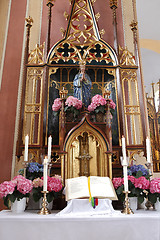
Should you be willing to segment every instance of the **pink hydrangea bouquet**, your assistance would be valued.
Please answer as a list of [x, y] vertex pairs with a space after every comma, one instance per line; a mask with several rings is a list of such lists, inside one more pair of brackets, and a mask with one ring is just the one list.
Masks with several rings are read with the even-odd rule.
[[[47, 190], [50, 192], [47, 195], [47, 201], [50, 202], [55, 198], [57, 198], [59, 194], [61, 194], [63, 186], [62, 185], [62, 180], [60, 176], [58, 175], [53, 176], [55, 177], [49, 177], [48, 175], [47, 184]], [[33, 198], [35, 202], [39, 201], [42, 196], [43, 196], [41, 192], [43, 188], [43, 176], [42, 178], [38, 178], [33, 180]]]
[[[75, 118], [80, 114], [80, 110], [82, 107], [82, 101], [72, 96], [70, 96], [66, 99], [64, 111], [65, 111], [67, 115], [68, 114], [73, 113], [73, 117]], [[53, 105], [52, 104], [52, 108], [54, 115], [54, 116], [58, 116], [59, 113], [62, 106], [62, 103], [60, 98], [56, 98], [58, 99], [55, 99]]]
[[73, 120], [77, 120], [76, 119], [80, 114], [80, 110], [82, 107], [82, 101], [77, 99], [78, 98], [72, 97], [74, 96], [69, 96], [66, 101], [65, 103], [65, 107], [64, 110], [66, 113], [66, 115], [71, 114], [72, 112], [73, 116]]
[[[143, 202], [145, 197], [146, 197], [146, 194], [144, 190], [148, 190], [150, 185], [150, 184], [149, 180], [142, 176], [138, 178], [137, 178], [133, 176], [129, 176], [128, 174], [128, 183], [130, 194], [129, 192], [129, 197], [134, 197], [135, 195], [138, 199], [138, 202], [141, 203]], [[124, 193], [123, 195], [124, 187], [124, 179], [120, 177], [118, 178], [113, 178], [112, 182], [118, 197], [123, 203], [124, 200]]]
[[4, 202], [4, 203], [8, 208], [9, 204], [9, 201], [13, 202], [17, 199], [18, 201], [23, 198], [25, 197], [29, 197], [30, 192], [32, 191], [33, 185], [32, 181], [20, 175], [19, 175], [15, 177], [10, 181], [4, 181], [4, 182], [0, 184], [0, 198], [3, 198]]
[[54, 116], [58, 116], [59, 113], [62, 106], [61, 98], [56, 98], [54, 101], [53, 106], [52, 104], [52, 108]]
[[[100, 113], [98, 112], [104, 113], [106, 112], [106, 108], [107, 100], [100, 95], [96, 94], [98, 95], [96, 95], [93, 97], [92, 98], [91, 103], [88, 107], [88, 111], [91, 112]], [[112, 101], [114, 100], [108, 99], [109, 103], [109, 105], [110, 109], [115, 110], [116, 104]]]
[[152, 203], [156, 203], [156, 202], [158, 198], [160, 202], [160, 178], [155, 178], [151, 180], [150, 183], [149, 191], [148, 196], [148, 200]]

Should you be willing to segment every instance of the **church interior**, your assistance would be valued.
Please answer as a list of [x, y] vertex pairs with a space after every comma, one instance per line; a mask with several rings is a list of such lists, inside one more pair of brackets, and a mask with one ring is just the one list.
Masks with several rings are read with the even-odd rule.
[[[150, 176], [160, 179], [160, 82], [156, 73], [152, 75], [158, 78], [150, 79], [152, 70], [146, 67], [146, 57], [151, 50], [155, 51], [158, 40], [141, 39], [141, 17], [140, 4], [144, 1], [128, 0], [36, 0], [0, 0], [1, 33], [0, 40], [0, 103], [1, 109], [0, 148], [1, 155], [0, 182], [9, 181], [19, 174], [20, 170], [24, 168], [24, 177], [29, 163], [41, 164], [50, 151], [47, 173], [50, 177], [56, 175], [62, 176], [62, 186], [65, 186], [66, 179], [92, 176], [107, 177], [111, 179], [123, 177], [124, 173], [124, 157], [128, 162], [128, 166], [141, 165], [148, 170]], [[65, 205], [64, 199], [59, 199], [60, 203], [55, 202], [55, 209], [63, 209]], [[6, 209], [2, 199], [0, 199], [0, 210]], [[26, 157], [26, 141], [28, 150]], [[120, 206], [115, 203], [115, 209]], [[148, 45], [149, 52], [145, 51]]]

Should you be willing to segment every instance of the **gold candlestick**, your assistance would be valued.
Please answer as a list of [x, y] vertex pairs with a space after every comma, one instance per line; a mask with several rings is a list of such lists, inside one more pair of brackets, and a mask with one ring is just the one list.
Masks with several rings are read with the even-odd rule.
[[123, 214], [134, 214], [134, 213], [130, 207], [129, 206], [129, 202], [128, 193], [129, 195], [130, 191], [125, 191], [122, 193], [125, 193], [124, 209], [121, 211]]
[[47, 206], [48, 204], [46, 194], [47, 196], [48, 191], [42, 191], [43, 195], [44, 194], [43, 198], [42, 207], [40, 211], [37, 213], [41, 215], [47, 215], [52, 213], [50, 212], [52, 211], [48, 210]]

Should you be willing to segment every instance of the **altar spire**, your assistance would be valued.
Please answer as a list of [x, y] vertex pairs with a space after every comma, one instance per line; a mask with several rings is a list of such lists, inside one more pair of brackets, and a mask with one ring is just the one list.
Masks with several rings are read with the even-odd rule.
[[93, 7], [91, 1], [89, 0], [74, 0], [72, 3], [72, 7], [67, 29], [65, 37], [69, 39], [73, 44], [80, 45], [87, 45], [94, 42], [94, 41], [98, 41], [100, 39], [100, 35], [98, 29], [95, 16], [93, 11]]

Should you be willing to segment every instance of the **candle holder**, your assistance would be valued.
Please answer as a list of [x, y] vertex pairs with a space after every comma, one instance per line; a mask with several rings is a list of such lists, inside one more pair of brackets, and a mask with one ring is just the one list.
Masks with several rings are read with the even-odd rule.
[[42, 207], [38, 213], [40, 215], [47, 215], [52, 213], [50, 212], [52, 211], [48, 210], [47, 206], [48, 204], [46, 194], [47, 196], [48, 191], [42, 191], [43, 195], [44, 194], [42, 203]]
[[121, 212], [124, 214], [134, 214], [134, 213], [130, 207], [129, 206], [129, 202], [128, 193], [129, 195], [130, 191], [123, 191], [123, 192], [125, 195], [124, 208]]

